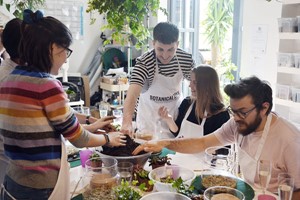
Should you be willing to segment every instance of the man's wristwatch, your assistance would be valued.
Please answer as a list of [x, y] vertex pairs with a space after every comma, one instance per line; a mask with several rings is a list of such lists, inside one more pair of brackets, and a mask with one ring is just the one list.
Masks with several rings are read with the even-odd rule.
[[89, 125], [90, 123], [89, 118], [90, 120], [90, 116], [88, 114], [86, 117], [86, 124]]
[[107, 145], [111, 142], [110, 141], [109, 137], [107, 133], [105, 133], [103, 134], [106, 141], [105, 145]]

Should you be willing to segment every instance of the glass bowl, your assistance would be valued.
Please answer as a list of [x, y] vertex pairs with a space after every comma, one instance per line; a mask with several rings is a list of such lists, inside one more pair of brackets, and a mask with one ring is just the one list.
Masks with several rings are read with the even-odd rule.
[[228, 187], [222, 186], [214, 186], [209, 188], [204, 191], [204, 200], [245, 200], [245, 198], [244, 194], [240, 191], [236, 189]]
[[157, 192], [148, 194], [142, 197], [140, 200], [165, 200], [169, 199], [182, 200], [189, 200], [191, 199], [186, 196], [182, 194], [174, 192], [169, 192], [163, 191], [165, 192]]

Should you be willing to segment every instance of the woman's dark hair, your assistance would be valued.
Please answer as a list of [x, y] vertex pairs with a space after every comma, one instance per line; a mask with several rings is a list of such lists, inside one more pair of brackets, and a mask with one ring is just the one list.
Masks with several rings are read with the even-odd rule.
[[272, 97], [272, 90], [268, 83], [264, 81], [261, 80], [255, 76], [252, 76], [247, 78], [241, 79], [238, 83], [226, 85], [224, 89], [225, 92], [230, 98], [235, 99], [240, 99], [248, 95], [252, 97], [253, 104], [255, 105], [257, 109], [261, 110], [263, 108], [262, 105], [264, 102], [268, 102], [270, 106], [269, 107], [266, 114], [269, 114], [271, 111], [273, 106]]
[[52, 52], [51, 46], [54, 44], [66, 48], [70, 46], [72, 42], [72, 36], [70, 31], [63, 23], [56, 19], [52, 17], [43, 17], [42, 12], [38, 11], [34, 13], [28, 9], [24, 11], [24, 17], [22, 27], [22, 38], [20, 44], [20, 55], [21, 59], [27, 63], [29, 69], [36, 71], [38, 71], [50, 73], [53, 62], [52, 57]]
[[18, 59], [19, 57], [19, 50], [18, 52], [19, 45], [21, 38], [21, 28], [22, 20], [17, 18], [15, 18], [11, 20], [6, 24], [2, 34], [2, 41], [3, 45], [5, 48], [11, 59]]
[[196, 115], [200, 118], [205, 118], [204, 114], [205, 110], [208, 112], [208, 116], [210, 116], [216, 114], [225, 109], [225, 107], [223, 103], [223, 99], [221, 94], [220, 87], [219, 78], [217, 73], [215, 69], [208, 65], [200, 65], [192, 70], [192, 73], [194, 73], [196, 82], [197, 97], [196, 106]]
[[154, 41], [157, 41], [164, 44], [170, 44], [178, 41], [179, 35], [179, 30], [176, 25], [173, 24], [169, 22], [160, 22], [154, 27], [153, 31], [153, 35]]

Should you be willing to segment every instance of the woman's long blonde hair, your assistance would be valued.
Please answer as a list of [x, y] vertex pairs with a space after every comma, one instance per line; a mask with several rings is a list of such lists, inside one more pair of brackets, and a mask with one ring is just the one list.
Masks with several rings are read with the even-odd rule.
[[[209, 117], [218, 113], [221, 111], [225, 110], [225, 107], [223, 103], [223, 99], [221, 94], [220, 87], [219, 78], [217, 73], [215, 69], [208, 65], [201, 65], [191, 70], [193, 71], [191, 72], [195, 74], [196, 84], [196, 99], [192, 99], [194, 100], [196, 104], [196, 115], [198, 119], [202, 119], [205, 117]], [[205, 110], [207, 111], [207, 116], [204, 116]]]

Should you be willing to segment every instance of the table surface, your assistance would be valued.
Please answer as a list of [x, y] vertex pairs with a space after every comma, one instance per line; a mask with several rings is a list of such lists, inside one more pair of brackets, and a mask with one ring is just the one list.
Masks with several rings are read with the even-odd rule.
[[[204, 172], [209, 170], [203, 160], [204, 160], [202, 156], [200, 155], [194, 155], [177, 153], [175, 154], [168, 154], [168, 157], [172, 158], [171, 159], [171, 164], [178, 165], [192, 170], [197, 174], [195, 175], [199, 175]], [[81, 177], [83, 176], [85, 170], [86, 169], [80, 166], [74, 167], [70, 169], [70, 192], [72, 193], [74, 190]], [[235, 176], [228, 172], [220, 170], [212, 170], [216, 173], [227, 176]], [[255, 195], [254, 200], [258, 200], [258, 195], [262, 194], [262, 193], [261, 189], [255, 188], [253, 188], [255, 192]], [[83, 186], [79, 184], [73, 196], [73, 197], [77, 195], [82, 191], [83, 187]], [[151, 171], [151, 169], [148, 165], [148, 161], [144, 168], [149, 171]], [[278, 198], [279, 197], [269, 192], [265, 193], [274, 196], [277, 200]]]

